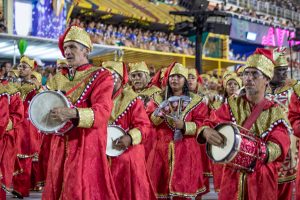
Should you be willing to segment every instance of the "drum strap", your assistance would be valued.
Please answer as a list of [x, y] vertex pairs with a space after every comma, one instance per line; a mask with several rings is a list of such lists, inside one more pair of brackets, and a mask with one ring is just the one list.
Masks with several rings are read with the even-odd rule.
[[265, 106], [268, 101], [264, 98], [260, 103], [258, 103], [252, 111], [248, 118], [244, 121], [243, 125], [242, 125], [245, 129], [250, 130], [252, 126], [255, 122], [263, 110]]
[[66, 96], [68, 96], [81, 86], [82, 84], [89, 80], [91, 76], [88, 76], [88, 77], [84, 79], [84, 80], [80, 82], [72, 88], [66, 92]]

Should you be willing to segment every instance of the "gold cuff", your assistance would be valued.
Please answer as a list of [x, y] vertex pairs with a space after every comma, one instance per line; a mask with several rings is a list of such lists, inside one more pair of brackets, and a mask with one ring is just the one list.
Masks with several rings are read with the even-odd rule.
[[280, 158], [281, 153], [281, 149], [279, 145], [273, 142], [269, 142], [271, 141], [267, 142], [268, 156], [268, 163], [275, 161], [279, 156]]
[[197, 130], [197, 127], [195, 122], [185, 122], [185, 135], [195, 135]]
[[142, 139], [142, 136], [140, 130], [136, 128], [132, 128], [134, 129], [129, 130], [128, 134], [131, 136], [132, 140], [132, 145], [136, 145], [141, 143]]
[[94, 113], [92, 109], [90, 108], [77, 108], [79, 117], [79, 122], [78, 127], [83, 128], [91, 128], [93, 126], [94, 120]]
[[150, 119], [151, 117], [151, 120], [155, 126], [159, 125], [160, 124], [164, 121], [164, 119], [159, 117], [154, 116], [154, 115], [152, 112]]
[[201, 144], [206, 142], [206, 139], [201, 136], [201, 133], [205, 130], [203, 129], [210, 128], [209, 126], [203, 126], [201, 127], [197, 130], [197, 134], [196, 138], [199, 143]]
[[9, 122], [6, 128], [6, 131], [9, 131], [13, 129], [13, 124], [10, 118], [9, 121]]

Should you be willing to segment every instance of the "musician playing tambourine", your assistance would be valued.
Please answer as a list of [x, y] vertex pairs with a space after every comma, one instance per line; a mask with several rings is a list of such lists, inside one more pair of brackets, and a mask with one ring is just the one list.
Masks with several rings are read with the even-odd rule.
[[112, 72], [114, 82], [113, 99], [114, 105], [110, 116], [109, 123], [110, 125], [117, 126], [124, 130], [124, 135], [112, 141], [113, 148], [119, 150], [125, 150], [121, 155], [114, 157], [109, 157], [110, 166], [112, 175], [114, 181], [118, 196], [120, 200], [125, 200], [129, 199], [134, 200], [147, 199], [152, 200], [156, 199], [149, 177], [147, 174], [145, 156], [145, 152], [143, 142], [147, 139], [150, 126], [150, 122], [145, 110], [143, 102], [137, 94], [130, 88], [122, 88], [126, 85], [128, 78], [126, 67], [123, 62], [112, 61], [108, 61], [101, 64]]
[[[290, 145], [289, 133], [291, 129], [282, 109], [279, 105], [272, 101], [265, 99], [265, 95], [266, 87], [273, 75], [274, 66], [273, 55], [271, 51], [263, 49], [257, 49], [256, 52], [247, 59], [246, 66], [243, 75], [243, 82], [246, 94], [238, 97], [229, 97], [227, 104], [222, 105], [218, 110], [211, 115], [210, 119], [205, 122], [206, 126], [200, 127], [197, 139], [200, 143], [207, 142], [213, 146], [224, 147], [228, 141], [226, 134], [222, 135], [212, 128], [221, 123], [230, 122], [240, 129], [244, 136], [242, 138], [243, 148], [243, 153], [238, 152], [237, 156], [240, 156], [241, 162], [232, 163], [228, 161], [225, 167], [219, 195], [219, 199], [223, 200], [232, 199], [246, 199], [251, 200], [266, 199], [272, 200], [277, 199], [277, 168], [280, 163], [284, 161]], [[247, 149], [254, 149], [258, 154], [247, 155]], [[254, 159], [250, 166], [244, 166], [243, 161]], [[255, 144], [257, 145], [248, 146], [245, 144]]]
[[168, 198], [171, 196], [183, 199], [189, 199], [194, 198], [199, 194], [204, 193], [206, 189], [203, 178], [203, 172], [200, 149], [195, 139], [198, 127], [202, 126], [204, 119], [208, 117], [208, 108], [201, 97], [193, 94], [189, 92], [187, 80], [188, 78], [188, 69], [181, 64], [177, 63], [173, 63], [166, 71], [163, 83], [166, 85], [166, 90], [154, 96], [154, 98], [156, 111], [152, 113], [151, 118], [152, 123], [156, 126], [157, 134], [157, 143], [150, 153], [147, 163], [152, 183], [156, 192], [157, 197]]

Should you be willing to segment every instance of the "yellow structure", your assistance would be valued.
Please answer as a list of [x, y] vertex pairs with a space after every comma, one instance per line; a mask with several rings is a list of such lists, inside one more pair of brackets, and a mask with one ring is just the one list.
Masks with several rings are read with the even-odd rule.
[[[175, 61], [181, 63], [185, 66], [189, 68], [195, 67], [195, 56], [180, 54], [163, 52], [147, 50], [125, 47], [119, 47], [124, 53], [123, 57], [123, 61], [127, 63], [131, 63], [145, 61], [148, 66], [154, 66], [156, 69], [168, 66], [170, 64]], [[221, 74], [222, 68], [226, 68], [233, 65], [244, 64], [244, 62], [238, 61], [234, 61], [226, 59], [220, 59], [203, 57], [202, 68], [204, 72], [209, 71], [214, 69], [218, 69], [219, 74]], [[103, 55], [93, 57], [93, 64], [99, 65], [105, 61], [114, 60], [115, 53], [111, 53]]]

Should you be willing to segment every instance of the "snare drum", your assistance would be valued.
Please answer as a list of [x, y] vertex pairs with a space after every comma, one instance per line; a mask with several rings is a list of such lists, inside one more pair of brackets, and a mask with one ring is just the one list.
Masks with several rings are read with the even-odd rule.
[[49, 118], [49, 114], [52, 109], [59, 107], [65, 107], [70, 108], [71, 104], [68, 100], [61, 92], [57, 91], [45, 91], [40, 93], [35, 96], [34, 97], [30, 103], [28, 112], [29, 114], [29, 118], [33, 125], [43, 133], [47, 134], [49, 133], [57, 135], [62, 135], [68, 131], [73, 127], [73, 123], [71, 121], [63, 122], [63, 123], [52, 120]]
[[207, 154], [210, 159], [217, 163], [224, 163], [233, 168], [240, 170], [244, 170], [252, 172], [255, 166], [257, 159], [265, 160], [267, 156], [267, 151], [265, 143], [260, 140], [262, 139], [249, 135], [243, 134], [236, 125], [226, 123], [224, 124], [220, 124], [215, 127], [215, 130], [219, 132], [225, 140], [225, 144], [221, 147], [212, 145], [207, 143], [206, 148]]
[[113, 141], [114, 141], [122, 136], [126, 134], [124, 130], [121, 127], [113, 125], [109, 125], [107, 129], [107, 142], [106, 153], [108, 156], [115, 157], [120, 155], [126, 150], [118, 150], [114, 148], [113, 147]]

